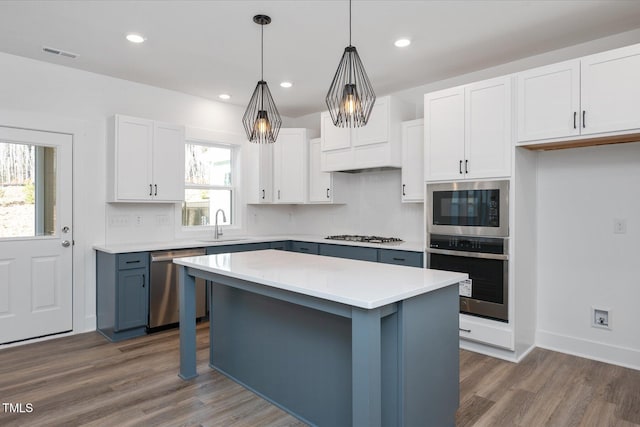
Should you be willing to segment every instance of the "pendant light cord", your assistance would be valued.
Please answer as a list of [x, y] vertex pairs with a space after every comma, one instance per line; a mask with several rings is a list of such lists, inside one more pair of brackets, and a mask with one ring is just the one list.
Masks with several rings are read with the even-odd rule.
[[352, 22], [351, 15], [351, 0], [349, 0], [349, 45], [350, 47], [352, 43], [351, 40], [352, 36], [351, 35], [351, 20]]
[[263, 38], [264, 40], [263, 34], [264, 36], [264, 24], [261, 24], [261, 80], [264, 80], [263, 75], [263, 71], [264, 55]]

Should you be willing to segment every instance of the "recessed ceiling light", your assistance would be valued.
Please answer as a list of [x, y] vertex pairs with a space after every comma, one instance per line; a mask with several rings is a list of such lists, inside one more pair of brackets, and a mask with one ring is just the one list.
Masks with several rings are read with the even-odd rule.
[[394, 44], [397, 47], [406, 47], [410, 45], [411, 44], [411, 40], [406, 38], [402, 38], [395, 41]]
[[142, 36], [138, 34], [130, 33], [131, 34], [127, 34], [126, 39], [129, 41], [133, 43], [143, 43], [146, 39]]
[[293, 84], [292, 83], [287, 81], [284, 81], [280, 83], [280, 86], [284, 88], [288, 88], [292, 87]]
[[219, 97], [220, 99], [227, 100], [231, 98], [231, 95], [224, 93], [222, 94], [220, 94]]

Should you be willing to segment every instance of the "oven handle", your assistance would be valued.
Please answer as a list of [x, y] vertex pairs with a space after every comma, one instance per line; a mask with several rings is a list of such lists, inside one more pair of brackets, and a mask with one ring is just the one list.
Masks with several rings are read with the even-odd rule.
[[456, 256], [466, 257], [487, 259], [504, 260], [508, 260], [508, 255], [504, 254], [483, 253], [448, 250], [428, 248], [425, 251], [428, 253]]

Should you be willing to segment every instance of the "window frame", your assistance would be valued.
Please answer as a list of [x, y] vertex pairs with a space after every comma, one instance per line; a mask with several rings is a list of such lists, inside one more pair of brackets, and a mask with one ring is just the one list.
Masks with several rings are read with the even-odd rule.
[[[215, 185], [193, 184], [187, 183], [185, 179], [183, 183], [184, 192], [188, 189], [205, 189], [210, 190], [222, 189], [231, 191], [231, 212], [225, 212], [232, 225], [221, 225], [223, 230], [227, 230], [232, 233], [241, 230], [240, 198], [239, 189], [241, 188], [240, 167], [240, 145], [236, 142], [233, 134], [228, 135], [231, 137], [220, 137], [221, 133], [209, 131], [201, 130], [197, 132], [192, 131], [191, 133], [206, 133], [205, 137], [198, 137], [190, 135], [188, 129], [185, 136], [185, 151], [187, 144], [200, 145], [204, 146], [226, 148], [230, 150], [231, 172], [231, 185]], [[176, 203], [175, 212], [176, 236], [186, 238], [202, 237], [205, 235], [213, 234], [214, 225], [196, 225], [190, 226], [182, 224], [182, 209], [183, 203]]]

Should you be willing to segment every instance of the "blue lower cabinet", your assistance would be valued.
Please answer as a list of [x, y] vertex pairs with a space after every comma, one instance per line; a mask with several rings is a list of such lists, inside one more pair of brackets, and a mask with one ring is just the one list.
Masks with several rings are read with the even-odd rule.
[[250, 251], [270, 249], [270, 242], [262, 242], [260, 243], [255, 243], [239, 244], [227, 245], [215, 246], [207, 247], [207, 255], [223, 253], [228, 253]]
[[360, 260], [376, 262], [378, 261], [378, 250], [374, 248], [328, 244], [321, 244], [319, 250], [320, 255]]
[[111, 341], [118, 341], [139, 336], [145, 335], [148, 317], [149, 291], [149, 252], [143, 252], [116, 254], [111, 254], [97, 251], [96, 300], [97, 330]]
[[317, 243], [306, 242], [296, 241], [292, 241], [291, 244], [290, 251], [297, 252], [313, 254], [319, 254], [319, 244]]
[[272, 249], [288, 251], [290, 250], [290, 241], [279, 241], [275, 242], [271, 242], [270, 244], [270, 248]]
[[396, 250], [378, 249], [378, 262], [384, 263], [402, 265], [423, 268], [423, 253], [421, 252], [404, 251]]

